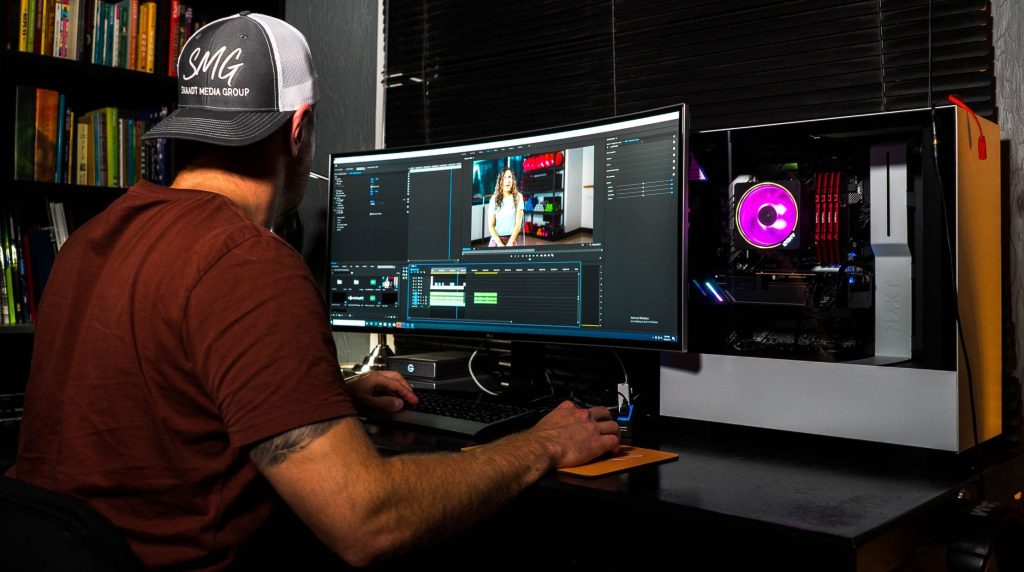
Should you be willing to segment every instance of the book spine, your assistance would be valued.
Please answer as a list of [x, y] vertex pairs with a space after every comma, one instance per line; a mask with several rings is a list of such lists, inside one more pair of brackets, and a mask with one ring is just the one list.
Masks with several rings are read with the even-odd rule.
[[22, 236], [20, 212], [16, 207], [11, 214], [12, 238], [11, 253], [16, 265], [16, 274], [15, 278], [16, 288], [16, 305], [19, 322], [24, 323], [30, 323], [29, 310], [29, 294], [27, 285], [24, 250], [22, 246]]
[[69, 7], [67, 51], [67, 58], [73, 60], [79, 60], [79, 35], [83, 18], [81, 7], [82, 0], [69, 0]]
[[53, 7], [53, 12], [49, 17], [53, 20], [52, 24], [54, 29], [50, 39], [50, 53], [55, 57], [62, 57], [61, 52], [61, 30], [62, 26], [61, 17], [61, 0], [57, 0]]
[[77, 141], [76, 166], [76, 177], [75, 182], [80, 185], [89, 185], [88, 174], [88, 166], [87, 162], [88, 156], [88, 149], [90, 133], [89, 125], [84, 121], [80, 121], [77, 125], [77, 132], [76, 137]]
[[35, 7], [33, 45], [33, 53], [39, 54], [43, 54], [43, 48], [46, 25], [44, 21], [45, 9], [47, 3], [53, 0], [33, 0], [35, 3]]
[[51, 90], [36, 88], [35, 148], [35, 162], [34, 177], [36, 181], [54, 182], [59, 98], [59, 94]]
[[129, 32], [130, 16], [130, 0], [123, 0], [119, 5], [120, 14], [118, 19], [119, 39], [119, 53], [118, 66], [127, 69], [129, 65], [129, 57], [128, 50], [130, 42]]
[[102, 62], [102, 21], [101, 8], [102, 0], [93, 0], [93, 8], [90, 12], [91, 16], [91, 32], [90, 36], [91, 48], [91, 63], [97, 64]]
[[115, 62], [114, 57], [115, 24], [114, 17], [114, 5], [103, 3], [104, 23], [104, 55], [103, 64], [109, 66], [114, 66]]
[[28, 322], [35, 322], [37, 318], [37, 306], [35, 292], [35, 265], [32, 255], [30, 234], [26, 231], [22, 236], [22, 241], [21, 245], [24, 262], [23, 266], [26, 284], [28, 308]]
[[62, 182], [63, 173], [65, 134], [65, 111], [66, 99], [65, 94], [61, 93], [58, 96], [58, 104], [56, 122], [57, 120], [56, 134], [54, 176], [53, 180], [58, 183]]
[[10, 256], [10, 239], [8, 227], [8, 217], [5, 212], [4, 216], [0, 216], [0, 222], [2, 237], [2, 247], [4, 263], [4, 277], [6, 296], [4, 301], [6, 318], [5, 323], [12, 324], [17, 323], [17, 315], [15, 311], [14, 280], [12, 271], [15, 263]]
[[148, 14], [147, 53], [146, 71], [149, 73], [155, 73], [156, 53], [156, 36], [157, 8], [156, 3], [151, 2], [151, 7]]
[[108, 107], [104, 109], [105, 119], [106, 137], [107, 179], [105, 183], [107, 186], [115, 188], [119, 186], [120, 180], [118, 175], [119, 173], [118, 120], [117, 108]]
[[[7, 262], [5, 252], [2, 246], [3, 235], [3, 231], [0, 229], [0, 324], [10, 324], [9, 318], [7, 300], [7, 283], [6, 278]], [[0, 211], [0, 220], [3, 220], [6, 215], [3, 211]]]
[[39, 54], [51, 56], [54, 55], [53, 48], [53, 43], [55, 27], [54, 15], [55, 9], [54, 0], [37, 0], [37, 5], [41, 6], [39, 13], [41, 20], [41, 25], [40, 29], [42, 34], [41, 39], [40, 49]]
[[168, 76], [175, 78], [177, 74], [176, 70], [177, 58], [180, 48], [178, 31], [180, 24], [180, 11], [181, 7], [180, 0], [171, 0], [170, 7], [169, 40], [169, 45], [167, 67]]
[[31, 43], [29, 39], [29, 28], [30, 24], [29, 9], [29, 0], [20, 0], [19, 25], [18, 50], [22, 52], [26, 52], [30, 51]]
[[35, 53], [35, 44], [36, 8], [36, 0], [27, 0], [27, 7], [26, 34], [26, 49], [23, 51]]
[[62, 0], [61, 9], [61, 40], [60, 44], [61, 52], [60, 57], [66, 59], [70, 59], [71, 52], [70, 48], [72, 39], [71, 0]]
[[129, 60], [128, 65], [129, 69], [138, 70], [138, 61], [139, 19], [139, 0], [130, 0], [129, 8], [128, 47], [128, 56]]
[[127, 139], [125, 146], [126, 150], [125, 154], [127, 157], [125, 158], [127, 177], [125, 180], [125, 186], [128, 187], [134, 184], [136, 175], [135, 168], [135, 157], [137, 154], [135, 151], [135, 120], [128, 117], [125, 121], [125, 132]]
[[34, 177], [34, 168], [36, 97], [36, 91], [33, 87], [18, 85], [16, 89], [15, 123], [14, 168], [14, 179], [32, 181]]
[[148, 14], [151, 4], [147, 2], [140, 5], [139, 12], [139, 37], [137, 51], [137, 70], [141, 71], [145, 71], [145, 65], [148, 49]]
[[112, 48], [111, 65], [114, 67], [120, 67], [120, 49], [121, 29], [120, 24], [121, 4], [114, 4], [112, 7], [112, 15], [111, 19], [112, 27]]
[[106, 142], [106, 113], [102, 110], [96, 110], [93, 124], [94, 140], [95, 172], [97, 186], [108, 186], [107, 171]]
[[65, 150], [65, 155], [64, 176], [61, 182], [68, 183], [72, 183], [74, 178], [74, 169], [75, 165], [74, 158], [75, 148], [74, 129], [76, 118], [75, 113], [70, 108], [66, 109], [64, 142]]
[[127, 151], [126, 144], [126, 125], [124, 119], [119, 118], [117, 122], [118, 128], [118, 175], [119, 173], [118, 181], [120, 187], [128, 186], [125, 184], [126, 178], [126, 155]]

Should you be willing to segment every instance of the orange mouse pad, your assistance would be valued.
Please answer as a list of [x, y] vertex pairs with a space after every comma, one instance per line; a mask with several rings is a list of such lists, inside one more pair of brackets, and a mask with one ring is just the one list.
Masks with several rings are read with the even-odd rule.
[[678, 458], [678, 454], [631, 446], [620, 446], [616, 452], [600, 456], [589, 463], [577, 467], [557, 469], [562, 473], [585, 477], [596, 477], [640, 467], [674, 460]]

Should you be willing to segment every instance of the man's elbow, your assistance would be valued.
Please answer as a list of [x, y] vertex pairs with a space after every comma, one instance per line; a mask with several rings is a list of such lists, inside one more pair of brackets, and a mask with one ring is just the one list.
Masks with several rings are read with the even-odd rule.
[[362, 568], [379, 562], [388, 558], [396, 553], [396, 546], [391, 542], [376, 535], [367, 535], [337, 543], [330, 547], [343, 559], [353, 567]]

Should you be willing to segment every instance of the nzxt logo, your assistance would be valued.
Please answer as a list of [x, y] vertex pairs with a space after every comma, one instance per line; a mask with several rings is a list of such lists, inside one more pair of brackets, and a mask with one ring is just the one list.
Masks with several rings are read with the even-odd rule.
[[[236, 48], [225, 56], [226, 45], [215, 51], [204, 51], [198, 47], [190, 53], [187, 62], [191, 71], [182, 76], [183, 81], [189, 81], [201, 72], [205, 73], [209, 72], [211, 80], [216, 79], [227, 80], [227, 86], [231, 86], [235, 75], [244, 64], [238, 61], [242, 53], [241, 48]], [[232, 61], [238, 62], [230, 65]]]
[[886, 327], [887, 331], [898, 331], [905, 329], [901, 319], [902, 315], [902, 293], [899, 284], [891, 283], [886, 286], [883, 294], [884, 296], [883, 304]]

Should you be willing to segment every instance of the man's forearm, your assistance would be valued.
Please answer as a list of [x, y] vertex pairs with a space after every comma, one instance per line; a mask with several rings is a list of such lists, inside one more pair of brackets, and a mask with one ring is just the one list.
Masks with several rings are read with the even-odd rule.
[[372, 523], [370, 534], [363, 538], [373, 538], [378, 543], [374, 550], [378, 556], [402, 551], [412, 546], [450, 537], [494, 512], [551, 468], [551, 456], [537, 437], [524, 434], [518, 434], [467, 452], [457, 453], [395, 456], [385, 460], [380, 490], [387, 492], [372, 506], [365, 522]]

